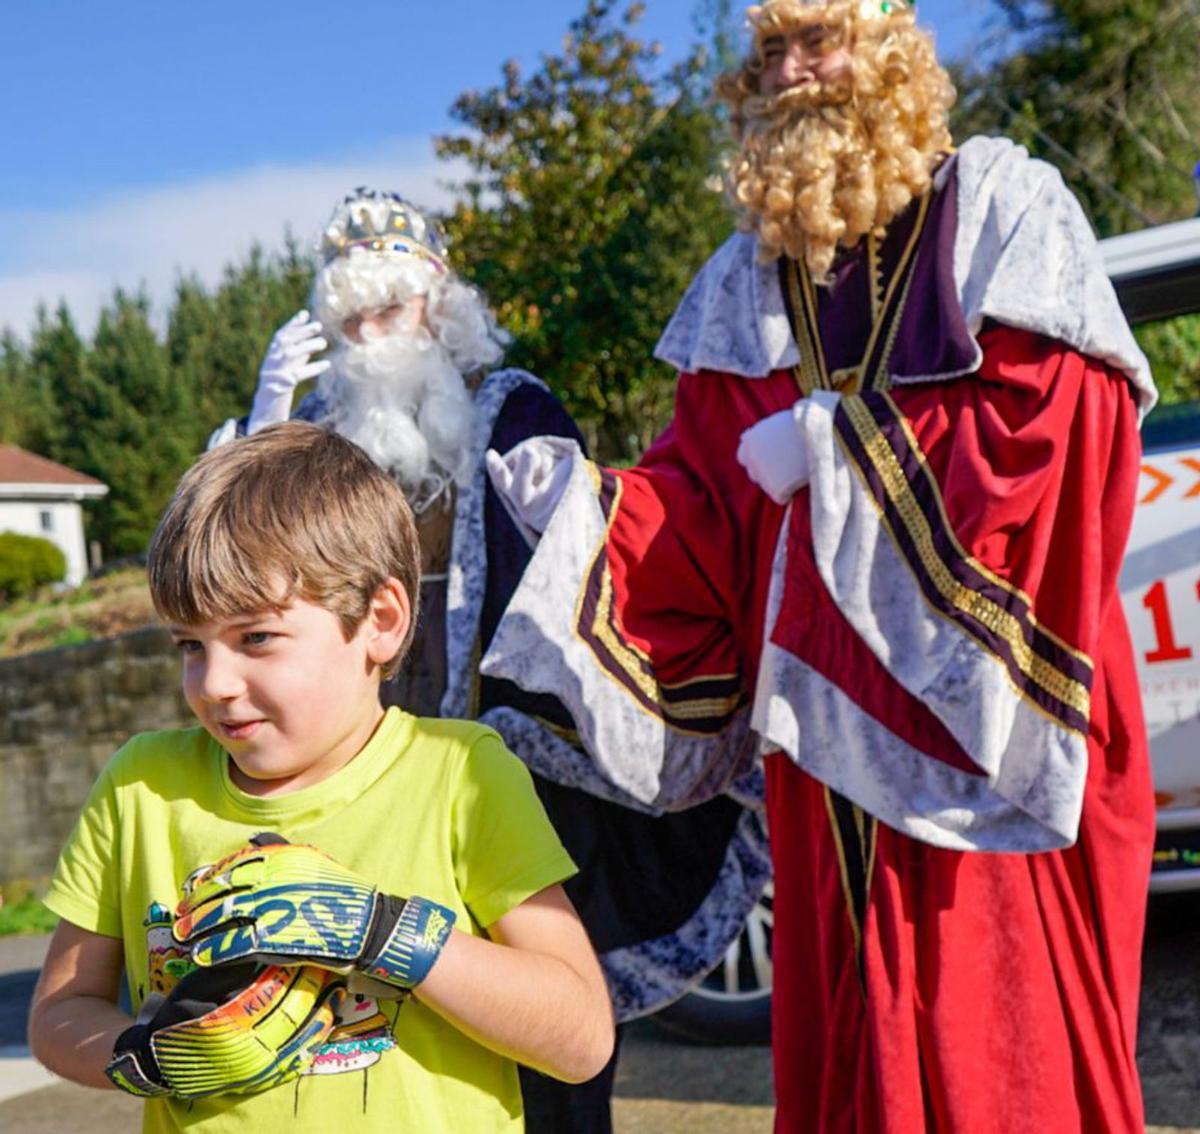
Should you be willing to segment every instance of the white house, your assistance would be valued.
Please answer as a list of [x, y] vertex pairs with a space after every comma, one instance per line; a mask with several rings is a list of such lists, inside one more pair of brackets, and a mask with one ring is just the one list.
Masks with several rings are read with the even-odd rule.
[[108, 486], [93, 478], [13, 445], [0, 444], [0, 530], [44, 538], [58, 546], [64, 553], [67, 563], [66, 582], [73, 586], [81, 583], [88, 570], [81, 504], [84, 500], [101, 498], [109, 492]]

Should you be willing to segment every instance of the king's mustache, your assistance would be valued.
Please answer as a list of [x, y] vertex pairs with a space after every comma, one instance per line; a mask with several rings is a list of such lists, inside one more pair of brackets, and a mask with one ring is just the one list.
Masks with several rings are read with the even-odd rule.
[[749, 132], [756, 133], [783, 128], [798, 124], [810, 117], [820, 116], [834, 123], [851, 101], [852, 91], [848, 81], [829, 84], [812, 80], [780, 91], [768, 96], [759, 96], [747, 100], [743, 111]]

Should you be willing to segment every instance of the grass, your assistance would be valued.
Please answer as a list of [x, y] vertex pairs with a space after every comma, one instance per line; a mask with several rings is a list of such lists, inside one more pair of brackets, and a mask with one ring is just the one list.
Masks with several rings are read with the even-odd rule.
[[6, 902], [0, 906], [0, 936], [20, 934], [38, 934], [52, 932], [59, 920], [57, 916], [50, 912], [39, 898], [30, 894], [14, 902]]
[[51, 644], [54, 648], [65, 646], [76, 645], [93, 640], [93, 635], [85, 626], [73, 625], [67, 627], [54, 637]]
[[71, 590], [46, 588], [36, 595], [0, 607], [0, 658], [78, 644], [155, 624], [157, 619], [150, 599], [143, 568], [131, 567], [86, 582]]

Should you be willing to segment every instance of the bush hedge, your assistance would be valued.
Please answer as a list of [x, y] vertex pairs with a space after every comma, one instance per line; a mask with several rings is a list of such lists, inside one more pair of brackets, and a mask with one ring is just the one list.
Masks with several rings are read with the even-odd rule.
[[9, 532], [0, 532], [0, 602], [10, 602], [25, 596], [44, 584], [61, 581], [66, 573], [66, 560], [64, 554], [56, 545], [45, 539]]

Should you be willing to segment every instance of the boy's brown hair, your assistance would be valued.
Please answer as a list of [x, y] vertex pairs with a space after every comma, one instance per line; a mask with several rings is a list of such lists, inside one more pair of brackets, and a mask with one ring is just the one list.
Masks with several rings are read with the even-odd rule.
[[278, 607], [296, 595], [337, 615], [348, 640], [366, 617], [371, 599], [387, 577], [397, 577], [409, 597], [413, 615], [405, 641], [383, 673], [393, 675], [410, 647], [417, 621], [421, 557], [415, 523], [403, 492], [356, 444], [325, 428], [291, 421], [222, 446], [204, 455], [183, 477], [151, 540], [147, 562], [151, 596], [162, 619], [186, 626]]

